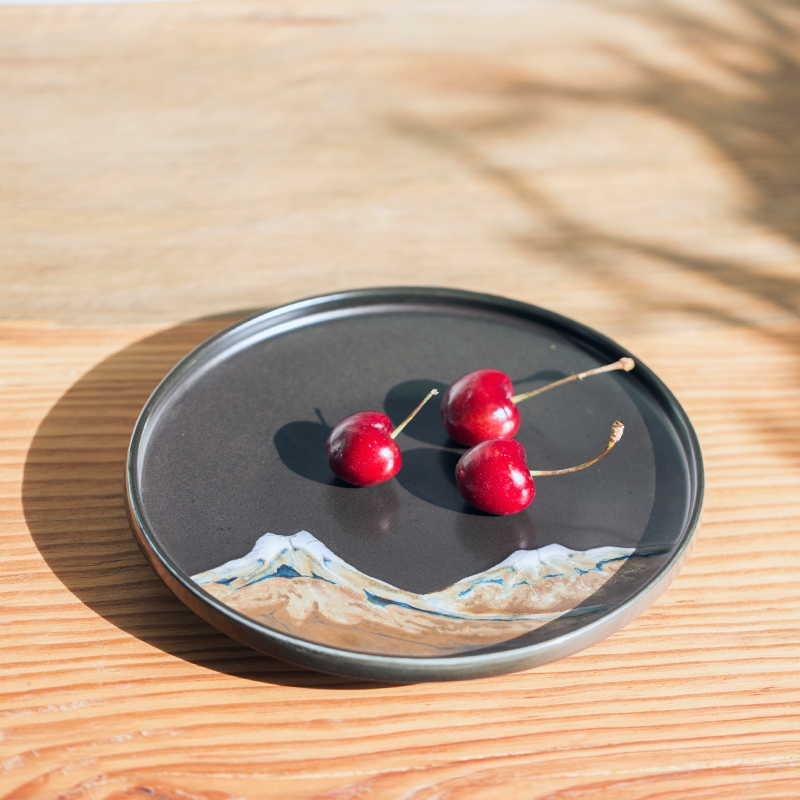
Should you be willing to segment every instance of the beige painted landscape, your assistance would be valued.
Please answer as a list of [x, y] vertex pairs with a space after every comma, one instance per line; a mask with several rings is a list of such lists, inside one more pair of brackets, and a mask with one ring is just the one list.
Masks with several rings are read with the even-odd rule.
[[264, 534], [249, 555], [192, 577], [205, 590], [230, 607], [277, 631], [319, 644], [356, 651], [396, 656], [429, 657], [453, 655], [472, 651], [513, 639], [566, 616], [586, 616], [588, 622], [609, 608], [609, 598], [593, 604], [592, 597], [616, 575], [614, 598], [624, 597], [650, 567], [654, 554], [635, 554], [629, 549], [606, 547], [581, 552], [554, 545], [531, 551], [520, 550], [488, 571], [461, 580], [443, 590], [427, 594], [410, 593], [370, 577], [347, 565], [305, 530], [291, 537]]

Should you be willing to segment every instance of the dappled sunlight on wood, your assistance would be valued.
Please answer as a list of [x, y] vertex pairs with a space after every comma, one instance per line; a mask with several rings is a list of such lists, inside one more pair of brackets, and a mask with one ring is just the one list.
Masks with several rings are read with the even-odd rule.
[[[800, 467], [800, 4], [783, 0], [466, 0], [460, 4], [421, 0], [288, 0], [279, 8], [263, 0], [194, 3], [0, 7], [0, 504], [3, 690], [0, 696], [0, 793], [9, 798], [224, 800], [241, 797], [493, 800], [498, 797], [710, 800], [717, 797], [800, 797], [798, 664]], [[189, 349], [248, 310], [361, 285], [442, 285], [508, 296], [568, 315], [612, 336], [661, 376], [686, 408], [704, 447], [707, 487], [702, 530], [680, 577], [648, 612], [594, 648], [538, 669], [479, 681], [401, 686], [366, 684], [314, 673], [262, 656], [223, 636], [171, 596], [136, 548], [125, 520], [121, 474], [132, 426], [152, 387]]]
[[[445, 157], [493, 188], [499, 202], [517, 210], [505, 214], [505, 230], [497, 230], [523, 252], [532, 278], [545, 270], [558, 273], [562, 288], [574, 291], [573, 311], [618, 335], [631, 336], [680, 327], [698, 332], [693, 358], [711, 358], [701, 333], [710, 327], [733, 326], [740, 337], [754, 337], [785, 352], [785, 383], [789, 392], [800, 391], [800, 331], [788, 322], [800, 317], [800, 141], [794, 132], [800, 124], [800, 18], [785, 2], [731, 2], [700, 8], [664, 3], [643, 8], [592, 4], [605, 23], [589, 31], [581, 27], [572, 36], [585, 58], [574, 63], [562, 81], [546, 55], [531, 54], [518, 42], [501, 56], [477, 58], [435, 56], [406, 71], [405, 79], [422, 88], [422, 99], [393, 118], [397, 132]], [[741, 361], [741, 381], [720, 401], [737, 407], [764, 448], [776, 449], [798, 466], [800, 426], [794, 401], [764, 409], [760, 396], [747, 403], [739, 385], [760, 385], [758, 362]], [[641, 48], [643, 38], [662, 43], [659, 49]], [[591, 306], [580, 307], [580, 296], [591, 299]], [[757, 343], [745, 338], [743, 348]]]

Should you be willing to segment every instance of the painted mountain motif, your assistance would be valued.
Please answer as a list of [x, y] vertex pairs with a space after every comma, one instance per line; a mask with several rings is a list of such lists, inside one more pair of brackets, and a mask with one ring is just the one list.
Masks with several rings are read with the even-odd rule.
[[316, 643], [362, 652], [399, 656], [430, 657], [458, 654], [506, 641], [567, 615], [596, 615], [608, 609], [608, 603], [582, 605], [616, 574], [627, 585], [638, 581], [650, 558], [649, 554], [618, 547], [603, 547], [580, 552], [554, 544], [535, 550], [519, 550], [499, 564], [479, 574], [467, 577], [440, 591], [422, 595], [402, 590], [366, 575], [351, 567], [305, 530], [289, 537], [268, 533], [260, 537], [249, 554], [192, 577], [195, 582], [223, 603], [275, 630]]

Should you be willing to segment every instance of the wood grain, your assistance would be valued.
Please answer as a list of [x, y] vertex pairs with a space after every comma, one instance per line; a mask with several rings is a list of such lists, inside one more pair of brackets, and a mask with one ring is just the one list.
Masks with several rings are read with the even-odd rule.
[[[104, 6], [0, 8], [0, 528], [4, 557], [0, 563], [0, 794], [7, 798], [226, 800], [230, 798], [446, 798], [628, 799], [791, 798], [800, 796], [800, 416], [800, 151], [797, 145], [800, 6], [785, 2], [688, 4], [557, 2], [450, 3], [299, 0], [283, 3], [238, 1]], [[212, 629], [175, 600], [146, 565], [128, 530], [121, 494], [124, 453], [138, 411], [160, 378], [190, 348], [249, 309], [350, 286], [414, 283], [490, 291], [553, 308], [605, 331], [654, 368], [684, 404], [702, 441], [708, 484], [703, 523], [694, 551], [674, 585], [646, 614], [606, 641], [569, 659], [524, 673], [452, 684], [395, 686], [356, 683], [300, 670], [245, 649]]]

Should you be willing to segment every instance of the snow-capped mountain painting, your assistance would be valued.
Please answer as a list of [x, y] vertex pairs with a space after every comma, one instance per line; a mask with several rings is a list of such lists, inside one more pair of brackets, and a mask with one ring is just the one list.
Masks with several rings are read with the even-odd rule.
[[422, 595], [400, 589], [366, 575], [351, 567], [305, 530], [289, 537], [268, 533], [260, 537], [249, 554], [192, 577], [195, 582], [223, 603], [271, 628], [313, 642], [352, 650], [398, 656], [429, 657], [464, 653], [514, 638], [565, 615], [596, 614], [608, 606], [581, 605], [624, 566], [637, 574], [647, 556], [626, 548], [605, 547], [579, 552], [554, 544], [535, 550], [519, 550], [493, 568], [461, 580], [440, 591]]

